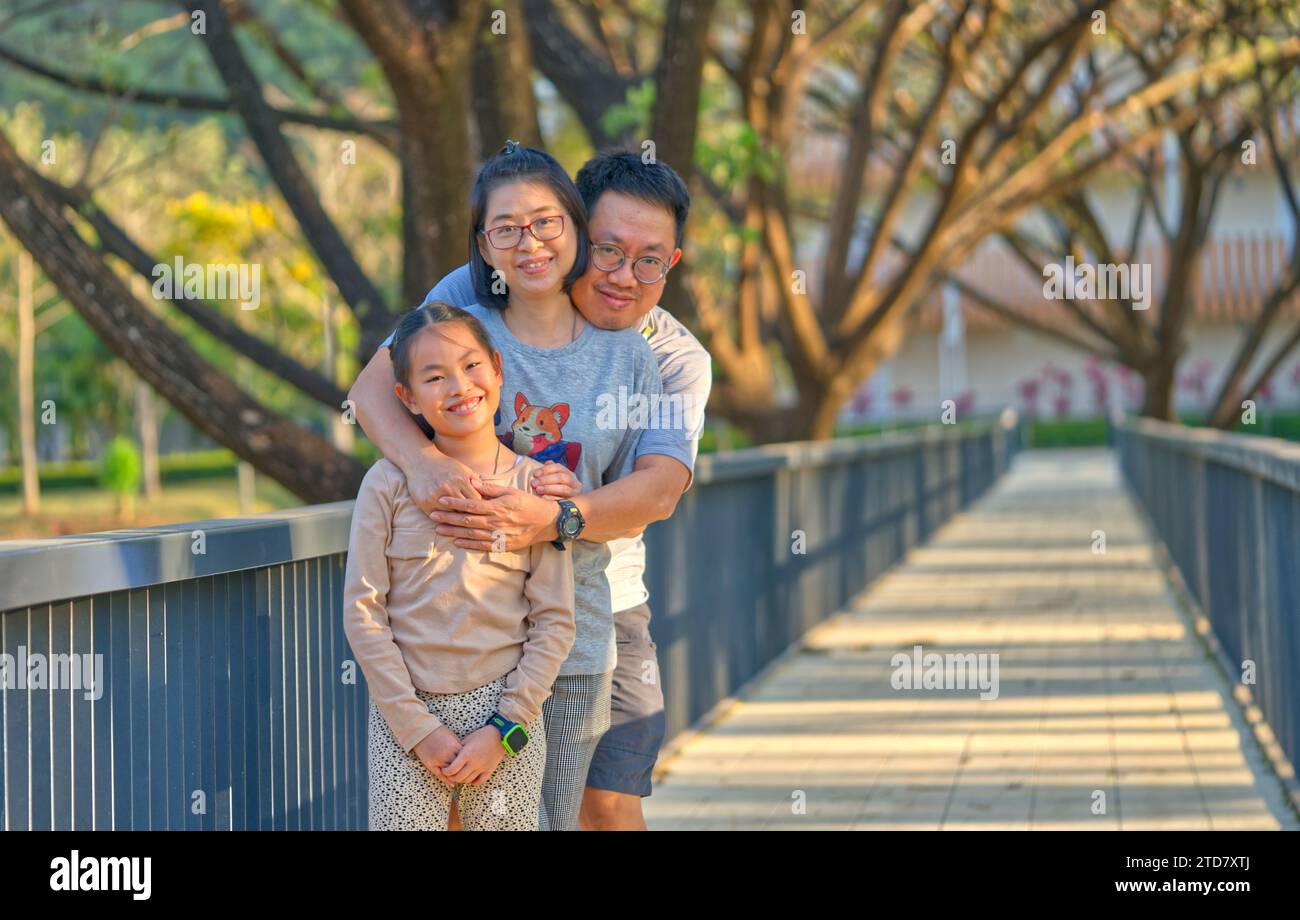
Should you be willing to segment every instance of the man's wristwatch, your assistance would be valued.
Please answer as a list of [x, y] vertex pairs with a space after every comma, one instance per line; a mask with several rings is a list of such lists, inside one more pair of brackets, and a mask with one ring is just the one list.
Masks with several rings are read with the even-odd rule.
[[497, 712], [493, 712], [486, 724], [497, 728], [501, 735], [501, 743], [511, 757], [516, 756], [528, 743], [529, 737], [524, 727], [520, 724], [506, 719]]
[[563, 499], [558, 502], [560, 508], [556, 523], [558, 539], [551, 542], [555, 547], [561, 550], [565, 549], [564, 543], [578, 539], [585, 525], [585, 520], [575, 503], [570, 500]]

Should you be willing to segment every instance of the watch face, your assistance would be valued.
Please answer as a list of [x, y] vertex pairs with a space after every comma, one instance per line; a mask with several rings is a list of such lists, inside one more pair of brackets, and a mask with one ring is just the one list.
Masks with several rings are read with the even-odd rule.
[[563, 525], [565, 533], [570, 536], [576, 536], [580, 529], [580, 523], [576, 517], [570, 517], [565, 520]]
[[508, 732], [504, 740], [507, 744], [510, 750], [516, 754], [521, 751], [528, 741], [528, 736], [520, 726], [516, 726]]

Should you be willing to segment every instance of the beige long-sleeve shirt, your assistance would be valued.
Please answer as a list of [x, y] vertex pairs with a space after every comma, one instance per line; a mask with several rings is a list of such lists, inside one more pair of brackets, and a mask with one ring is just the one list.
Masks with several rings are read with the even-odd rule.
[[[412, 500], [401, 470], [383, 458], [366, 473], [354, 506], [344, 588], [344, 629], [368, 684], [371, 695], [403, 749], [409, 751], [442, 724], [415, 694], [415, 689], [438, 693], [465, 692], [507, 675], [498, 710], [506, 719], [527, 724], [537, 717], [574, 639], [574, 580], [571, 554], [544, 542], [516, 552], [481, 552], [455, 547], [454, 538], [437, 535], [435, 523]], [[529, 474], [539, 463], [520, 455], [509, 470], [482, 479], [529, 492]], [[503, 451], [503, 460], [516, 456]]]

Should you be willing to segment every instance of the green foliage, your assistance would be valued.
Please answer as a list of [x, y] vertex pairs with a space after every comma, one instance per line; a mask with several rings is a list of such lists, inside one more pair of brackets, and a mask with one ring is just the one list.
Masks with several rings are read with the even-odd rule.
[[120, 495], [132, 494], [139, 489], [141, 475], [141, 462], [139, 452], [134, 443], [128, 438], [119, 435], [106, 446], [100, 461], [100, 485]]
[[732, 188], [755, 176], [764, 182], [775, 182], [783, 165], [779, 152], [764, 143], [752, 125], [745, 121], [730, 121], [718, 125], [711, 131], [701, 131], [695, 147], [695, 157], [698, 168], [723, 188]]
[[624, 102], [609, 108], [603, 115], [601, 121], [603, 130], [612, 134], [621, 134], [632, 129], [631, 133], [643, 137], [648, 134], [656, 93], [656, 87], [654, 81], [648, 78], [637, 86], [628, 89]]
[[[1032, 448], [1102, 446], [1107, 444], [1107, 424], [1105, 419], [1098, 417], [1083, 419], [1044, 419], [1027, 421], [1027, 445]], [[1300, 441], [1300, 412], [1260, 412], [1258, 425], [1244, 426], [1239, 423], [1232, 429], [1233, 433]], [[1186, 413], [1179, 418], [1180, 423], [1193, 427], [1204, 427], [1205, 415], [1198, 413]]]
[[1104, 446], [1107, 442], [1107, 423], [1103, 417], [1085, 419], [1035, 419], [1026, 421], [1026, 434], [1027, 446], [1034, 448], [1065, 447]]

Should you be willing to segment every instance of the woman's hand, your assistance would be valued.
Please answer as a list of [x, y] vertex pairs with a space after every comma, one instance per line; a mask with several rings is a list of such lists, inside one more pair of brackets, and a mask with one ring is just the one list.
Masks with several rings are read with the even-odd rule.
[[486, 725], [465, 737], [460, 752], [444, 771], [445, 776], [453, 782], [480, 785], [488, 780], [506, 754], [499, 731], [493, 725]]
[[577, 476], [564, 465], [549, 460], [543, 466], [532, 473], [531, 480], [532, 491], [537, 495], [555, 500], [570, 499], [582, 492], [582, 486]]
[[446, 776], [446, 769], [463, 749], [462, 743], [455, 733], [445, 726], [441, 726], [417, 744], [413, 750], [427, 769], [436, 777], [449, 786], [455, 783]]
[[417, 460], [411, 463], [403, 471], [412, 500], [427, 514], [440, 510], [438, 498], [445, 495], [476, 499], [481, 496], [470, 481], [474, 474], [468, 467], [458, 461], [431, 448], [426, 451], [422, 451]]

